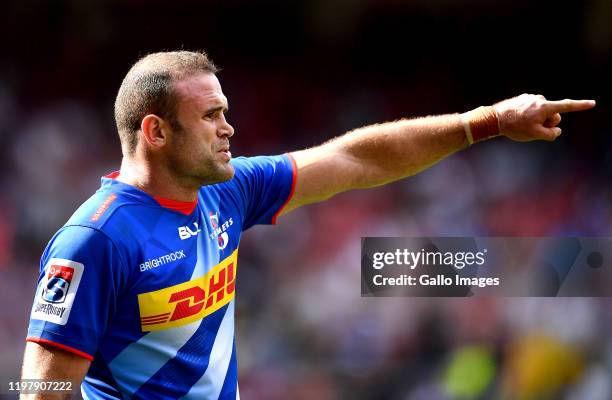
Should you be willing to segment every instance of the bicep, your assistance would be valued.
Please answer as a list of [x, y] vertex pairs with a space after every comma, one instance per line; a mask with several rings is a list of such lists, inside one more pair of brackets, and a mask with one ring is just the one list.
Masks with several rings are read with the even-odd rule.
[[339, 193], [352, 189], [364, 187], [363, 183], [368, 181], [367, 176], [376, 171], [368, 171], [363, 164], [354, 157], [340, 149], [333, 142], [309, 149], [291, 153], [296, 165], [296, 181], [294, 194], [287, 206], [282, 211], [281, 215], [301, 206], [325, 200]]
[[[52, 346], [39, 344], [34, 342], [27, 342], [25, 350], [22, 371], [22, 379], [41, 379], [47, 381], [70, 381], [72, 386], [72, 392], [76, 390], [82, 381], [89, 367], [91, 362], [87, 359]], [[42, 397], [40, 395], [31, 397], [24, 397], [33, 399], [62, 398], [61, 396], [55, 397], [46, 395]]]

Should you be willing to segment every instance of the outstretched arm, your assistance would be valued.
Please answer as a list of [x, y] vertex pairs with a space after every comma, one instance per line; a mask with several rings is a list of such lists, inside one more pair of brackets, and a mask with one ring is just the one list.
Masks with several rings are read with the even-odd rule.
[[303, 205], [324, 200], [346, 190], [374, 187], [413, 175], [431, 166], [446, 157], [474, 142], [498, 135], [503, 135], [517, 141], [545, 140], [552, 141], [562, 132], [557, 126], [561, 119], [560, 113], [585, 110], [594, 107], [595, 102], [591, 100], [576, 100], [547, 101], [542, 95], [523, 95], [503, 101], [489, 107], [484, 107], [462, 114], [453, 114], [395, 121], [358, 128], [317, 147], [292, 153], [297, 167], [297, 180], [294, 195], [280, 215]]

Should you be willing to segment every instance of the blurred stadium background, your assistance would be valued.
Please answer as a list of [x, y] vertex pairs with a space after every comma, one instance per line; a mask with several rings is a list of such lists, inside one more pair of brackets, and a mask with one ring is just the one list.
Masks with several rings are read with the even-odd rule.
[[612, 3], [608, 0], [569, 1], [485, 0], [314, 0], [306, 2], [242, 1], [78, 1], [51, 2], [28, 0], [4, 3], [1, 30], [4, 44], [0, 57], [0, 248], [0, 380], [17, 378], [40, 254], [53, 233], [99, 185], [99, 177], [119, 167], [120, 153], [111, 108], [123, 74], [140, 55], [163, 49], [206, 49], [223, 70], [219, 76], [230, 104], [229, 118], [238, 132], [231, 143], [234, 155], [274, 154], [310, 146], [362, 124], [405, 117], [461, 111], [525, 92], [544, 94], [550, 98], [597, 98], [596, 110], [564, 117], [562, 137], [554, 143], [518, 144], [496, 139], [458, 154], [416, 177], [375, 190], [346, 194], [281, 218], [278, 227], [258, 227], [244, 234], [241, 250], [237, 316], [241, 396], [246, 399], [592, 399], [612, 399], [612, 300], [605, 298], [368, 299], [359, 297], [359, 245], [361, 236], [494, 235], [518, 236], [557, 235], [611, 236], [612, 216], [610, 110], [612, 43]]

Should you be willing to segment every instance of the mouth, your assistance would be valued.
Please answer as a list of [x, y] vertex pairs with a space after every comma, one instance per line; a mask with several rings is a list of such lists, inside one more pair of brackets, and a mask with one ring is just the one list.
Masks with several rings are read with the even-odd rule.
[[231, 155], [229, 143], [228, 145], [222, 146], [217, 152], [219, 153], [225, 158], [229, 161], [231, 159]]

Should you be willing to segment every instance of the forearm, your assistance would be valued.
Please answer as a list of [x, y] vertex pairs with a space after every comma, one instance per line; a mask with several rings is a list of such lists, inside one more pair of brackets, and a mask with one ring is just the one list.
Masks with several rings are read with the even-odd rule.
[[346, 189], [365, 188], [377, 186], [416, 174], [455, 152], [468, 146], [463, 124], [459, 114], [446, 115], [402, 120], [368, 126], [354, 130], [326, 144], [335, 148], [333, 152], [350, 161], [354, 167], [361, 171]]

